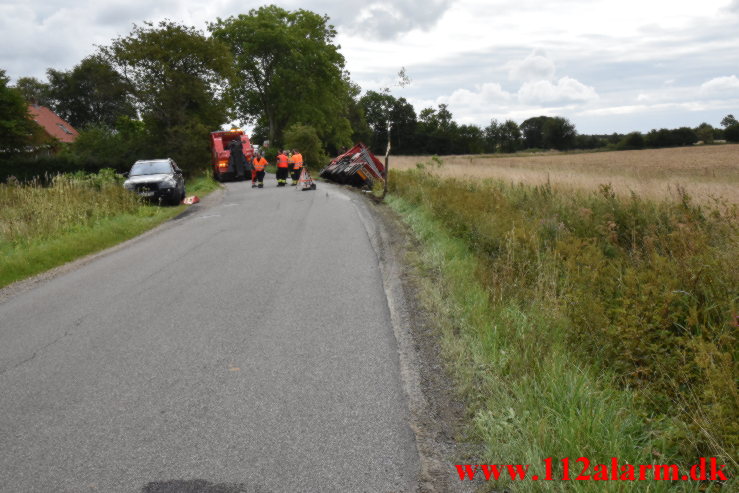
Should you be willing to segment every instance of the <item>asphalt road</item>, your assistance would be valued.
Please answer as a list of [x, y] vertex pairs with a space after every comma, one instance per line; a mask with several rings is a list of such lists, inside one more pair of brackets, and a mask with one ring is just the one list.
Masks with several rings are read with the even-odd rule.
[[272, 177], [263, 189], [252, 189], [248, 183], [229, 183], [220, 203], [199, 209], [152, 234], [0, 303], [0, 492], [127, 492], [414, 491], [420, 466], [399, 374], [398, 354], [377, 259], [357, 212], [359, 197], [329, 184], [319, 184], [318, 191], [300, 192], [291, 187], [277, 188]]

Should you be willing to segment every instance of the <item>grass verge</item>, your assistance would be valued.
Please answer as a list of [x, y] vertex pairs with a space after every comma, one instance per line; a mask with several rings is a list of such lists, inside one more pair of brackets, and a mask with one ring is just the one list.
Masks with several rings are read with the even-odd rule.
[[[732, 378], [732, 330], [726, 322], [737, 292], [727, 283], [735, 269], [730, 265], [732, 238], [718, 239], [712, 235], [732, 232], [718, 226], [733, 216], [712, 217], [688, 204], [667, 205], [618, 203], [608, 191], [599, 196], [555, 197], [550, 190], [488, 182], [482, 185], [460, 180], [440, 180], [421, 171], [393, 174], [389, 205], [403, 217], [420, 241], [418, 263], [426, 275], [421, 284], [425, 307], [440, 326], [442, 350], [469, 410], [468, 438], [481, 443], [481, 464], [531, 464], [530, 474], [543, 474], [544, 458], [553, 457], [556, 477], [562, 473], [559, 459], [587, 457], [595, 464], [609, 464], [613, 456], [622, 464], [678, 464], [684, 473], [702, 454], [716, 456], [733, 470], [735, 384]], [[525, 484], [510, 481], [490, 482], [489, 488], [510, 487], [527, 491], [680, 491], [718, 490], [722, 484], [673, 481], [529, 481]], [[663, 240], [669, 243], [672, 258], [693, 282], [689, 288], [698, 303], [681, 311], [682, 297], [665, 312], [660, 293], [673, 296], [682, 279], [664, 283], [676, 270], [664, 262], [657, 246]], [[682, 393], [694, 405], [691, 412], [676, 398]], [[695, 243], [685, 251], [677, 247], [685, 243], [687, 233]], [[600, 316], [603, 327], [594, 327], [588, 314]], [[628, 254], [622, 257], [620, 234], [627, 240]], [[612, 285], [604, 281], [607, 275], [617, 280]], [[647, 236], [645, 248], [634, 248]], [[715, 247], [729, 249], [718, 256]], [[736, 487], [734, 478], [724, 488]], [[671, 333], [672, 324], [683, 328]]]
[[[164, 207], [142, 203], [133, 195], [123, 190], [117, 177], [112, 173], [104, 171], [97, 175], [59, 175], [49, 187], [34, 185], [0, 185], [0, 276], [0, 288], [17, 281], [27, 278], [89, 254], [97, 252], [134, 237], [158, 225], [182, 212], [188, 206]], [[187, 187], [188, 193], [203, 196], [220, 187], [208, 174], [189, 180]]]

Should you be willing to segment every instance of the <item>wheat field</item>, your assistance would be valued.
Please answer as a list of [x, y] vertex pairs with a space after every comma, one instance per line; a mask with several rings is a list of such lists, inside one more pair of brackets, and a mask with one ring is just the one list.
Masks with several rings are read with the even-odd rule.
[[[424, 168], [443, 177], [462, 177], [476, 179], [494, 178], [510, 182], [539, 185], [549, 182], [553, 187], [560, 189], [574, 188], [595, 190], [602, 184], [610, 184], [617, 193], [623, 195], [633, 192], [644, 197], [656, 198], [677, 197], [677, 187], [683, 187], [697, 202], [708, 202], [716, 199], [739, 205], [739, 144], [723, 145], [625, 151], [578, 153], [549, 153], [514, 155], [470, 155], [441, 157], [442, 165], [429, 164]], [[418, 163], [432, 163], [431, 156], [391, 156], [390, 169], [414, 169]]]

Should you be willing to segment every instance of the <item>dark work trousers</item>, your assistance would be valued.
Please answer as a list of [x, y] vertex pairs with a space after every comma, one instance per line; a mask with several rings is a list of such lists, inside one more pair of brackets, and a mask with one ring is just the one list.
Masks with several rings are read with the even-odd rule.
[[288, 174], [288, 169], [287, 167], [283, 168], [278, 167], [277, 170], [276, 175], [278, 183], [278, 186], [284, 186], [286, 183], [287, 178]]
[[301, 172], [301, 168], [297, 168], [299, 169], [294, 169], [293, 168], [291, 177], [293, 181], [293, 182], [297, 182], [299, 179]]
[[261, 171], [256, 171], [256, 179], [258, 187], [263, 187], [263, 182], [265, 174], [265, 171], [263, 170]]

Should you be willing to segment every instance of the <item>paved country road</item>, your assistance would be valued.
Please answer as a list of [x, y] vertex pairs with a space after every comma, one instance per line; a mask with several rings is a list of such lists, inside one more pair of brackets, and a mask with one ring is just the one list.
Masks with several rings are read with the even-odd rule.
[[325, 183], [311, 193], [276, 187], [270, 179], [265, 189], [252, 189], [248, 183], [229, 183], [219, 203], [203, 207], [130, 244], [0, 302], [0, 492], [149, 492], [414, 491], [420, 466], [399, 373], [398, 353], [376, 256], [358, 214], [360, 197]]

